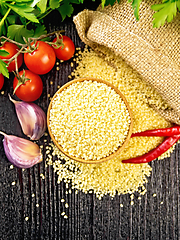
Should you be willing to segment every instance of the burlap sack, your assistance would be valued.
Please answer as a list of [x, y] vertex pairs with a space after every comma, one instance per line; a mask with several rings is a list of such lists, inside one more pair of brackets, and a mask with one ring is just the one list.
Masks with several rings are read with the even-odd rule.
[[104, 46], [107, 47], [120, 56], [133, 68], [149, 83], [158, 91], [171, 108], [165, 110], [159, 109], [157, 110], [167, 119], [175, 123], [180, 124], [180, 14], [178, 13], [175, 19], [171, 23], [167, 23], [159, 28], [153, 28], [152, 23], [152, 16], [154, 12], [151, 10], [150, 6], [156, 2], [152, 0], [142, 1], [140, 9], [140, 19], [137, 23], [131, 5], [127, 0], [121, 0], [120, 4], [116, 3], [111, 7], [110, 5], [102, 9], [100, 5], [96, 11], [84, 10], [74, 17], [74, 22], [81, 40], [95, 50], [103, 53]]

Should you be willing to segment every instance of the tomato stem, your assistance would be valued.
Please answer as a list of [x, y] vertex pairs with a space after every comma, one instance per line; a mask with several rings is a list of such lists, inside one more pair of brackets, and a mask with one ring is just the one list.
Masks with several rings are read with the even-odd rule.
[[16, 91], [19, 87], [20, 86], [22, 86], [20, 85], [27, 83], [25, 82], [30, 80], [30, 79], [26, 77], [25, 76], [25, 70], [23, 70], [23, 75], [21, 76], [19, 75], [17, 63], [17, 59], [15, 59], [16, 67], [16, 73], [14, 72], [15, 75], [18, 80], [18, 83], [13, 92], [14, 95]]

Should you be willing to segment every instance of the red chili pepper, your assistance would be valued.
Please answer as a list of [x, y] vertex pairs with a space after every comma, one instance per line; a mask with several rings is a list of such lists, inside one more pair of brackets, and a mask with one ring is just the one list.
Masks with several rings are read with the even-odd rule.
[[175, 135], [173, 136], [167, 137], [159, 146], [145, 154], [144, 155], [129, 159], [121, 161], [123, 162], [121, 163], [133, 163], [138, 164], [143, 163], [147, 163], [154, 160], [164, 153], [165, 152], [172, 146], [180, 139], [180, 135]]
[[149, 130], [142, 132], [133, 133], [131, 136], [131, 137], [144, 136], [171, 136], [180, 134], [180, 126], [176, 126], [178, 125], [168, 128], [163, 128], [151, 130]]

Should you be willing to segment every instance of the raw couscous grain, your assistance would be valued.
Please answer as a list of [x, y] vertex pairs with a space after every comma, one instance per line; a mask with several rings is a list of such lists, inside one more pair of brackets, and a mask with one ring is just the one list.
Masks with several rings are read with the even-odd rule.
[[130, 124], [131, 120], [129, 112], [125, 103], [119, 94], [109, 86], [104, 83], [90, 80], [85, 80], [83, 81], [73, 83], [56, 95], [52, 102], [51, 111], [50, 109], [49, 125], [56, 140], [69, 155], [87, 160], [98, 160], [106, 157], [115, 152], [120, 147], [121, 147], [126, 139], [129, 132]]
[[[99, 199], [108, 194], [113, 197], [117, 194], [125, 194], [129, 193], [131, 195], [136, 192], [142, 195], [146, 193], [146, 189], [144, 185], [149, 181], [147, 179], [151, 174], [152, 169], [149, 164], [122, 164], [121, 160], [144, 154], [157, 146], [163, 141], [163, 137], [134, 137], [136, 138], [131, 138], [128, 144], [118, 157], [101, 164], [85, 164], [77, 162], [67, 157], [56, 148], [53, 143], [51, 144], [52, 150], [52, 155], [57, 158], [53, 163], [51, 158], [47, 158], [47, 165], [50, 159], [50, 165], [53, 165], [54, 170], [58, 176], [58, 184], [62, 181], [67, 182], [71, 179], [71, 184], [75, 190], [75, 194], [79, 190], [85, 193], [87, 193], [92, 190]], [[150, 86], [143, 81], [136, 71], [126, 64], [123, 60], [112, 53], [107, 51], [108, 61], [112, 60], [116, 68], [108, 65], [106, 61], [93, 51], [86, 48], [85, 49], [76, 60], [78, 65], [72, 75], [76, 78], [89, 77], [100, 78], [110, 82], [116, 86], [125, 96], [129, 104], [133, 114], [133, 132], [143, 131], [157, 128], [170, 127], [171, 123], [162, 118], [150, 105], [154, 105], [164, 109], [168, 107], [159, 94]], [[168, 156], [172, 152], [173, 148], [172, 148], [161, 158]]]

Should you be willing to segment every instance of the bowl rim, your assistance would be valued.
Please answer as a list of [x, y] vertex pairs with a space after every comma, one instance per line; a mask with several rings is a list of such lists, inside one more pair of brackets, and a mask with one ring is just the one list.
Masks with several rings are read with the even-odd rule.
[[[60, 88], [59, 88], [53, 96], [48, 107], [47, 116], [47, 123], [48, 131], [52, 140], [59, 150], [68, 157], [76, 161], [83, 163], [93, 164], [100, 163], [107, 161], [119, 155], [119, 154], [125, 147], [129, 141], [132, 133], [133, 123], [133, 119], [132, 112], [131, 110], [128, 102], [124, 95], [120, 92], [120, 90], [111, 83], [105, 80], [91, 77], [85, 77], [83, 78], [78, 78], [70, 81], [65, 84]], [[98, 160], [90, 160], [92, 159], [87, 160], [76, 157], [69, 154], [68, 152], [64, 151], [63, 147], [58, 143], [51, 131], [50, 124], [50, 111], [52, 107], [52, 103], [54, 99], [55, 99], [57, 95], [73, 83], [87, 81], [95, 81], [103, 83], [109, 86], [117, 92], [115, 93], [118, 93], [124, 102], [128, 110], [130, 118], [130, 122], [128, 134], [123, 143], [117, 150], [108, 156], [106, 157], [104, 157]]]

